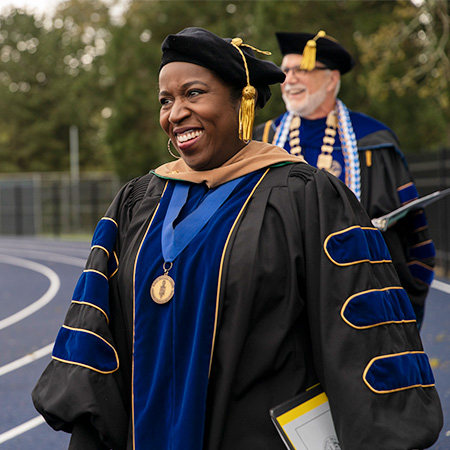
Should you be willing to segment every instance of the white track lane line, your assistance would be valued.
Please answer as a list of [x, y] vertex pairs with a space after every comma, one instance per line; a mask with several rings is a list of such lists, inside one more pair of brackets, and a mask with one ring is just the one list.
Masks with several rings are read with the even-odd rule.
[[42, 416], [38, 416], [20, 425], [1, 434], [0, 435], [0, 444], [1, 444], [22, 434], [46, 422], [45, 421]]
[[[52, 343], [44, 347], [22, 357], [3, 366], [0, 366], [0, 376], [22, 367], [34, 361], [51, 353], [54, 343]], [[37, 259], [55, 262], [58, 262], [69, 265], [73, 265], [79, 267], [84, 267], [85, 263], [85, 259], [50, 253], [46, 252], [30, 251], [27, 256], [31, 256], [30, 253], [35, 255]], [[25, 251], [18, 251], [18, 253], [26, 252]]]
[[440, 291], [445, 293], [450, 294], [450, 285], [446, 283], [437, 280], [433, 280], [431, 287], [436, 289]]
[[[48, 296], [53, 281], [57, 280], [58, 285], [55, 294], [45, 304], [51, 300], [59, 289], [60, 282], [58, 276], [50, 269], [40, 264], [6, 255], [0, 255], [2, 262], [7, 262], [6, 259], [11, 264], [35, 270], [45, 275], [50, 279], [51, 285], [49, 289], [39, 301], [45, 296]], [[24, 366], [34, 361], [51, 353], [54, 343], [48, 345], [30, 354], [16, 360], [10, 363], [0, 367], [0, 376]], [[41, 415], [34, 418], [12, 429], [0, 434], [0, 444], [5, 442], [18, 436], [46, 422]], [[43, 252], [30, 251], [34, 253], [41, 253], [41, 259], [61, 262], [66, 264], [84, 267], [85, 260], [77, 258]], [[0, 321], [0, 330], [2, 322], [7, 319]], [[52, 278], [48, 275], [52, 273]], [[40, 270], [45, 269], [44, 272]]]
[[[0, 376], [34, 361], [39, 358], [51, 353], [54, 343], [47, 346], [4, 366], [0, 367]], [[0, 444], [18, 436], [46, 422], [41, 416], [38, 416], [33, 419], [18, 426], [0, 435]], [[450, 293], [450, 285], [437, 280], [433, 280], [431, 287], [446, 293]]]
[[[25, 256], [29, 261], [29, 259], [62, 263], [62, 264], [80, 267], [84, 268], [86, 263], [87, 257], [83, 258], [76, 257], [63, 254], [54, 253], [46, 251], [30, 250], [22, 249], [12, 249], [7, 251], [9, 253], [13, 252], [15, 256], [16, 255], [21, 256]], [[5, 251], [5, 249], [2, 250]]]
[[51, 354], [54, 344], [54, 342], [44, 347], [33, 352], [12, 362], [0, 367], [0, 377], [6, 374], [22, 367], [50, 354]]
[[36, 301], [27, 307], [4, 319], [0, 320], [0, 330], [12, 325], [29, 316], [43, 307], [52, 300], [60, 289], [60, 280], [57, 274], [49, 268], [41, 264], [31, 261], [7, 255], [0, 255], [0, 262], [21, 267], [38, 272], [47, 277], [50, 282], [50, 286], [46, 292]]
[[[51, 353], [54, 345], [54, 343], [52, 343], [34, 352], [4, 366], [0, 367], [0, 376], [5, 375], [5, 374], [17, 369]], [[0, 444], [3, 443], [20, 435], [46, 422], [45, 421], [42, 416], [38, 416], [20, 425], [1, 434], [0, 435]]]
[[17, 250], [40, 250], [51, 251], [52, 253], [70, 255], [82, 257], [87, 257], [90, 249], [90, 242], [82, 242], [71, 245], [56, 245], [52, 242], [20, 242], [14, 241], [8, 242], [2, 241], [0, 236], [0, 253], [10, 253], [11, 251], [15, 252]]

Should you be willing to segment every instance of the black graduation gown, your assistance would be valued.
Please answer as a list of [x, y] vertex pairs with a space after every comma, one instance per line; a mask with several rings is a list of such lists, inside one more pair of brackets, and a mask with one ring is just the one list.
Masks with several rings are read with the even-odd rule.
[[[358, 252], [366, 245], [364, 235], [377, 239], [378, 233], [354, 196], [338, 179], [306, 164], [301, 163], [272, 168], [255, 191], [228, 242], [221, 279], [217, 330], [213, 352], [205, 421], [204, 450], [284, 449], [284, 445], [269, 418], [269, 410], [320, 381], [328, 396], [337, 433], [343, 450], [408, 449], [429, 447], [436, 439], [442, 424], [441, 407], [415, 323], [411, 318], [409, 302], [399, 303], [395, 297], [388, 300], [397, 312], [386, 319], [374, 306], [371, 318], [357, 307], [347, 320], [342, 309], [352, 296], [374, 291], [380, 293], [390, 288], [401, 289], [394, 267], [388, 260], [377, 260], [377, 253], [384, 254], [382, 238], [372, 256], [358, 261]], [[53, 428], [73, 432], [72, 450], [106, 449], [132, 449], [126, 444], [129, 422], [131, 379], [133, 266], [137, 250], [164, 188], [165, 180], [149, 175], [125, 185], [106, 214], [118, 223], [118, 232], [114, 247], [119, 263], [119, 270], [109, 281], [109, 325], [100, 311], [86, 305], [72, 304], [65, 320], [66, 325], [95, 330], [116, 348], [120, 367], [110, 374], [100, 374], [85, 367], [52, 360], [32, 393], [35, 406]], [[401, 369], [412, 366], [400, 364], [389, 380], [366, 381], [368, 368], [379, 356], [382, 360], [423, 356], [421, 368], [413, 362], [415, 377]], [[107, 272], [104, 253], [94, 248], [86, 266]], [[330, 244], [336, 237], [349, 235], [349, 240], [334, 247]], [[359, 317], [372, 323], [360, 327], [350, 324]], [[385, 384], [383, 390], [374, 384], [379, 381]], [[341, 257], [349, 259], [345, 264], [337, 261]], [[106, 445], [101, 448], [99, 434]]]
[[[414, 200], [414, 196], [405, 196], [402, 200], [400, 192], [405, 185], [411, 187], [411, 195], [417, 195], [413, 179], [394, 133], [383, 124], [370, 117], [360, 113], [350, 112], [350, 117], [358, 119], [353, 124], [356, 135], [361, 175], [361, 202], [371, 219], [379, 217], [398, 208], [408, 201]], [[434, 273], [435, 259], [435, 252], [425, 215], [423, 210], [402, 219], [392, 226], [383, 234], [402, 285], [406, 291], [412, 303], [418, 319], [422, 319], [424, 305]], [[253, 139], [266, 142], [272, 142], [280, 117], [272, 121], [266, 122], [255, 127]], [[289, 151], [288, 139], [285, 147]], [[265, 126], [270, 126], [265, 134]], [[314, 143], [305, 142], [306, 146]]]

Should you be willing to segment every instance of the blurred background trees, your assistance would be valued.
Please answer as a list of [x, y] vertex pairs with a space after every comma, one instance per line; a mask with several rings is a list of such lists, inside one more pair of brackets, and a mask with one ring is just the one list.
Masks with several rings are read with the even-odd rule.
[[[272, 51], [271, 59], [277, 63], [281, 61], [274, 34], [278, 31], [300, 31], [317, 32], [320, 28], [337, 39], [354, 55], [358, 63], [354, 70], [343, 77], [340, 96], [350, 109], [362, 111], [383, 121], [397, 133], [406, 155], [417, 152], [433, 152], [450, 145], [450, 87], [449, 2], [445, 0], [352, 1], [346, 0], [324, 1], [221, 1], [129, 0], [121, 15], [114, 14], [114, 2], [105, 3], [100, 0], [69, 0], [60, 4], [52, 17], [36, 17], [25, 11], [9, 9], [0, 14], [0, 172], [35, 171], [69, 171], [69, 127], [76, 124], [80, 134], [80, 170], [114, 170], [124, 180], [144, 173], [169, 159], [166, 148], [167, 139], [159, 126], [159, 109], [157, 89], [161, 42], [167, 34], [175, 33], [188, 26], [204, 27], [224, 37], [239, 37], [261, 49]], [[272, 99], [256, 118], [257, 123], [284, 111], [279, 89], [275, 86]]]

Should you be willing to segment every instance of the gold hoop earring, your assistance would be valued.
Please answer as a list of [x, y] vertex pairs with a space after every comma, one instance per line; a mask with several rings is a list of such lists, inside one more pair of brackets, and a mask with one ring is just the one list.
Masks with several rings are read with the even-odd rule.
[[170, 137], [168, 141], [167, 148], [169, 153], [173, 158], [178, 159], [181, 157], [176, 155], [171, 151], [170, 143], [171, 145], [171, 140]]

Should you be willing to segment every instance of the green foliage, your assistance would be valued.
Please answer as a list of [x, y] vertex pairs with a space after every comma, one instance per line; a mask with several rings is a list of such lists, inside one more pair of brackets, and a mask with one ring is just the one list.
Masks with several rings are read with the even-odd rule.
[[[76, 1], [67, 3], [68, 7], [64, 14], [58, 14], [52, 19], [38, 19], [19, 11], [14, 11], [5, 18], [1, 18], [0, 81], [0, 162], [2, 171], [69, 170], [69, 127], [76, 124], [80, 131], [80, 165], [84, 170], [96, 168], [99, 164], [108, 168], [106, 149], [100, 138], [98, 118], [105, 103], [106, 93], [99, 85], [99, 74], [103, 49], [107, 45], [102, 43], [109, 33], [100, 26], [109, 20], [107, 8], [101, 3], [86, 3], [82, 5]], [[92, 17], [97, 25], [97, 30], [92, 27]], [[81, 20], [88, 14], [90, 18], [89, 22]], [[72, 17], [72, 13], [78, 13], [77, 21]]]
[[[159, 126], [158, 79], [161, 43], [166, 36], [189, 26], [204, 27], [224, 37], [239, 37], [260, 49], [272, 51], [271, 60], [280, 63], [281, 59], [274, 33], [278, 31], [306, 31], [314, 33], [321, 29], [339, 40], [356, 58], [357, 64], [353, 71], [343, 77], [340, 97], [350, 109], [362, 111], [383, 121], [396, 132], [406, 153], [425, 149], [430, 150], [449, 145], [450, 129], [449, 80], [449, 14], [447, 1], [425, 0], [377, 0], [356, 1], [344, 0], [251, 1], [215, 0], [130, 0], [128, 9], [119, 22], [110, 16], [115, 0], [108, 0], [108, 7], [100, 0], [69, 0], [60, 5], [54, 17], [39, 19], [15, 10], [0, 18], [0, 159], [2, 171], [67, 170], [69, 166], [69, 127], [74, 124], [80, 129], [80, 161], [82, 170], [114, 168], [123, 180], [145, 173], [171, 158], [167, 152], [167, 138]], [[272, 100], [257, 115], [257, 124], [285, 111], [278, 87], [274, 87]]]
[[391, 22], [381, 24], [370, 36], [359, 33], [355, 36], [355, 41], [360, 51], [360, 60], [364, 69], [357, 77], [358, 83], [366, 90], [369, 101], [367, 112], [374, 115], [392, 127], [398, 134], [404, 148], [413, 151], [425, 149], [434, 150], [449, 145], [450, 129], [450, 85], [449, 36], [450, 20], [447, 1], [427, 0], [416, 6], [407, 1], [393, 2]]

